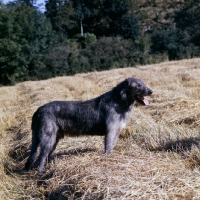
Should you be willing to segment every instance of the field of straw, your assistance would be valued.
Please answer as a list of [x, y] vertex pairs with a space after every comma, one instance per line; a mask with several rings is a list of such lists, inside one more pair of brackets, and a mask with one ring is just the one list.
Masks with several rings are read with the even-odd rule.
[[[97, 199], [153, 199], [200, 200], [200, 74], [200, 59], [173, 61], [152, 65], [83, 74], [67, 77], [60, 77], [42, 81], [24, 82], [11, 87], [0, 87], [0, 199]], [[109, 90], [118, 83], [126, 78], [131, 76], [139, 78], [154, 91], [153, 95], [146, 98], [150, 101], [150, 106], [138, 106], [132, 109], [127, 126], [123, 132], [112, 154], [106, 156], [102, 154], [103, 142], [103, 137], [94, 137], [64, 138], [58, 145], [49, 162], [45, 167], [45, 172], [39, 176], [37, 169], [27, 172], [23, 170], [24, 165], [30, 152], [31, 132], [30, 127], [32, 115], [38, 107], [50, 101], [57, 100], [86, 100], [100, 95]]]

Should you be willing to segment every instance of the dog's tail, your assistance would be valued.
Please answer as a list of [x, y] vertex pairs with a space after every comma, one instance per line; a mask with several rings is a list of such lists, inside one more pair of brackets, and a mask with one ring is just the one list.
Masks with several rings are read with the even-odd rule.
[[35, 135], [33, 131], [32, 138], [32, 143], [31, 152], [29, 157], [25, 165], [25, 170], [29, 170], [33, 167], [37, 153], [37, 151], [39, 144], [39, 140], [36, 134]]

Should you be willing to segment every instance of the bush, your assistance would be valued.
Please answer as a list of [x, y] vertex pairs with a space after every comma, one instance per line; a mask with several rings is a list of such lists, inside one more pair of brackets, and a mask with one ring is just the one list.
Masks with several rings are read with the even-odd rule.
[[85, 48], [89, 45], [97, 41], [97, 39], [95, 35], [91, 33], [85, 33], [83, 36], [80, 34], [75, 35], [73, 38], [73, 40], [74, 38], [77, 44], [80, 43], [82, 48]]
[[59, 76], [65, 74], [70, 73], [70, 72], [68, 64], [68, 56], [70, 55], [71, 51], [69, 47], [67, 46], [58, 46], [60, 47], [55, 47], [50, 50], [46, 56], [46, 61], [45, 63], [47, 67], [52, 74], [52, 76]]
[[90, 33], [85, 33], [84, 35], [85, 43], [87, 44], [91, 44], [97, 41], [97, 39], [95, 35]]

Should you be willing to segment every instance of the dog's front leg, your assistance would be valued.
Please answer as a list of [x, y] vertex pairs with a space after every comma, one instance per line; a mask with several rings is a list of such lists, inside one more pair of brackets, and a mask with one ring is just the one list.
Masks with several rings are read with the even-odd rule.
[[116, 129], [116, 127], [113, 131], [112, 129], [107, 132], [105, 136], [105, 142], [104, 140], [105, 144], [105, 148], [104, 153], [107, 154], [111, 153], [116, 144], [121, 131], [120, 129]]

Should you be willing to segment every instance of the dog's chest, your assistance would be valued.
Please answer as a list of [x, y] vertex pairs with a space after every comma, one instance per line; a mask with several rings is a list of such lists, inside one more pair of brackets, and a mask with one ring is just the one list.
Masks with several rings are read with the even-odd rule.
[[121, 130], [125, 128], [126, 126], [126, 120], [122, 120], [120, 123], [120, 126]]

